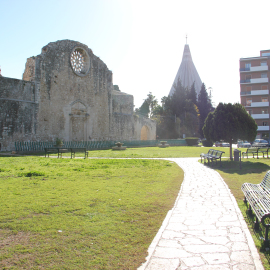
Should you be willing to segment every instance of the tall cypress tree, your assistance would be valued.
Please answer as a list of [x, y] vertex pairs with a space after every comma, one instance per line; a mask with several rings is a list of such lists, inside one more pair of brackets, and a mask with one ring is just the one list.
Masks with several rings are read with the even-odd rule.
[[204, 122], [207, 117], [208, 114], [214, 110], [213, 106], [212, 105], [211, 100], [206, 90], [204, 82], [201, 87], [201, 88], [200, 92], [198, 96], [198, 100], [197, 104], [199, 111], [200, 115], [199, 124], [199, 132], [201, 137], [203, 138], [204, 136], [202, 129], [204, 125]]

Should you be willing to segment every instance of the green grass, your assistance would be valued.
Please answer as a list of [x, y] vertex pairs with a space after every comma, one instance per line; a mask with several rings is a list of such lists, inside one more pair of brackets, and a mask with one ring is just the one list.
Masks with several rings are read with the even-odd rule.
[[144, 160], [60, 159], [26, 156], [28, 157], [0, 157], [0, 203], [1, 207], [0, 224], [0, 269], [136, 269], [145, 259], [150, 244], [161, 225], [168, 211], [173, 206], [183, 178], [183, 172], [177, 165], [171, 162], [162, 160]]
[[[157, 147], [135, 148], [128, 148], [125, 150], [111, 150], [113, 149], [105, 150], [94, 150], [88, 151], [89, 157], [112, 158], [168, 158], [189, 157], [198, 157], [202, 153], [206, 153], [210, 149], [215, 149], [220, 150], [226, 153], [222, 155], [229, 157], [229, 148], [219, 147], [199, 147], [177, 146], [175, 147], [161, 148]], [[70, 157], [70, 153], [65, 153], [63, 157]], [[76, 153], [76, 157], [82, 156], [84, 155], [80, 153]], [[44, 153], [39, 153], [40, 155], [44, 155]], [[53, 155], [56, 156], [58, 155]]]
[[[110, 160], [101, 158], [147, 158], [170, 157], [199, 157], [200, 153], [207, 153], [210, 147], [172, 147], [166, 148], [150, 147], [148, 148], [129, 148], [124, 151], [105, 150], [101, 151], [89, 151], [89, 157], [97, 157], [102, 159], [81, 159], [71, 160], [68, 153], [67, 158], [63, 159], [32, 157], [12, 157], [0, 158], [0, 201], [3, 214], [0, 218], [0, 242], [4, 243], [4, 247], [0, 252], [0, 267], [8, 269], [34, 268], [61, 269], [135, 269], [144, 261], [149, 245], [160, 226], [167, 212], [172, 206], [178, 193], [183, 175], [182, 171], [174, 164], [166, 161], [158, 160], [140, 160], [136, 159], [122, 160]], [[222, 161], [223, 167], [214, 166], [228, 185], [236, 199], [251, 232], [255, 243], [260, 253], [265, 269], [270, 269], [270, 251], [265, 251], [262, 239], [265, 230], [257, 232], [253, 230], [253, 218], [246, 214], [247, 206], [242, 202], [243, 196], [241, 185], [246, 182], [260, 183], [266, 173], [270, 168], [270, 159], [263, 158], [257, 159], [249, 158], [242, 159], [242, 170], [239, 166], [239, 162], [234, 162], [224, 157]], [[225, 157], [229, 157], [229, 148], [219, 147], [215, 149], [225, 151]], [[238, 149], [242, 151], [247, 149]]]

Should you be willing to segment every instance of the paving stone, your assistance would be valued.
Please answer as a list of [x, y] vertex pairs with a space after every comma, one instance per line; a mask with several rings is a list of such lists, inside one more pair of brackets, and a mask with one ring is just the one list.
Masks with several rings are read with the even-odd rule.
[[191, 258], [186, 258], [182, 259], [182, 260], [186, 266], [190, 267], [195, 266], [201, 266], [205, 265], [205, 261], [200, 257], [193, 257]]
[[215, 253], [223, 252], [227, 252], [231, 251], [225, 246], [221, 245], [186, 245], [188, 246], [184, 246], [184, 249], [189, 252], [196, 253], [210, 253], [217, 252]]
[[226, 245], [230, 240], [226, 237], [217, 236], [215, 237], [211, 237], [207, 236], [209, 237], [200, 237], [201, 240], [207, 243], [217, 244], [222, 245]]
[[231, 260], [236, 262], [250, 264], [252, 265], [253, 264], [253, 260], [250, 253], [243, 251], [235, 251], [237, 252], [232, 252], [231, 255]]
[[168, 247], [180, 249], [183, 249], [181, 245], [182, 244], [179, 244], [177, 240], [170, 240], [164, 239], [160, 239], [159, 243], [158, 241], [158, 246], [161, 247]]
[[184, 237], [186, 235], [180, 232], [177, 232], [173, 231], [165, 230], [162, 235], [162, 238], [167, 239], [176, 239], [180, 238], [180, 239]]
[[175, 258], [180, 258], [190, 257], [194, 256], [190, 253], [184, 250], [179, 249], [175, 248], [165, 247], [159, 247], [157, 246], [155, 251], [153, 255], [155, 257], [162, 258], [166, 258], [170, 259]]
[[147, 269], [152, 270], [175, 270], [179, 265], [179, 259], [167, 259], [153, 258], [147, 268]]
[[228, 263], [230, 262], [230, 258], [229, 253], [214, 253], [210, 254], [203, 254], [202, 257], [206, 260], [208, 264], [213, 265], [217, 265], [221, 264]]

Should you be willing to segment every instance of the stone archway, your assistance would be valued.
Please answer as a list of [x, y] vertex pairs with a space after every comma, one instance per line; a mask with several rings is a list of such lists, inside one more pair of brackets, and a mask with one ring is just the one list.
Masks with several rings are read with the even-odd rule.
[[71, 104], [70, 123], [70, 137], [72, 141], [85, 141], [87, 137], [87, 116], [88, 116], [86, 107], [81, 101], [77, 100]]
[[149, 138], [149, 130], [148, 126], [144, 125], [141, 130], [141, 140], [148, 140]]

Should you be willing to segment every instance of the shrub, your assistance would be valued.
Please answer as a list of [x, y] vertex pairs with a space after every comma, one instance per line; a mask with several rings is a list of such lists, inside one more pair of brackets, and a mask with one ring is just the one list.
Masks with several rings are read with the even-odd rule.
[[212, 147], [213, 146], [213, 142], [209, 140], [202, 140], [202, 142], [203, 146], [208, 147]]
[[187, 137], [189, 138], [185, 138], [187, 145], [190, 146], [198, 145], [198, 138], [194, 137]]

